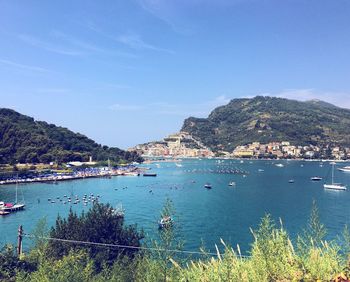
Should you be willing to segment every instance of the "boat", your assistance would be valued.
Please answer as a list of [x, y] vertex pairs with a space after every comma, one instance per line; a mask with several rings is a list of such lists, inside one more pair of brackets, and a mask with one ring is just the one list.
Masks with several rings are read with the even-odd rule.
[[155, 173], [143, 173], [143, 176], [146, 177], [155, 177], [158, 175]]
[[350, 166], [346, 166], [342, 168], [338, 168], [339, 171], [346, 172], [350, 172]]
[[164, 216], [166, 217], [161, 218], [159, 222], [158, 221], [159, 229], [161, 229], [168, 228], [172, 226], [173, 225], [173, 221], [171, 217], [169, 216]]
[[235, 186], [236, 184], [236, 183], [232, 181], [232, 182], [229, 183], [229, 186]]
[[258, 172], [264, 172], [264, 169], [258, 169]]
[[2, 210], [0, 210], [0, 216], [4, 216], [10, 214], [10, 212]]
[[278, 167], [283, 167], [285, 166], [281, 163], [279, 163], [274, 166]]
[[115, 209], [112, 210], [112, 211], [114, 214], [115, 215], [118, 217], [124, 217], [125, 213], [125, 209], [122, 206], [122, 204], [118, 204], [120, 205], [117, 205]]
[[212, 185], [210, 183], [206, 183], [204, 186], [205, 188], [210, 189], [212, 188]]
[[178, 167], [182, 167], [182, 164], [176, 163], [174, 164]]
[[322, 177], [316, 176], [309, 178], [313, 181], [318, 181], [322, 180]]
[[18, 181], [17, 179], [16, 186], [16, 193], [15, 202], [14, 204], [10, 203], [8, 203], [0, 202], [0, 211], [7, 212], [13, 212], [17, 211], [22, 210], [24, 209], [25, 205], [24, 203], [19, 203], [18, 200]]
[[7, 212], [13, 212], [21, 210], [23, 210], [25, 206], [24, 204], [16, 204], [0, 202], [0, 211]]
[[290, 183], [294, 183], [296, 181], [293, 179], [291, 179], [287, 182]]
[[345, 190], [347, 189], [346, 186], [340, 183], [334, 183], [334, 169], [335, 163], [332, 163], [332, 180], [331, 184], [326, 184], [326, 183], [323, 185], [325, 189], [334, 190]]

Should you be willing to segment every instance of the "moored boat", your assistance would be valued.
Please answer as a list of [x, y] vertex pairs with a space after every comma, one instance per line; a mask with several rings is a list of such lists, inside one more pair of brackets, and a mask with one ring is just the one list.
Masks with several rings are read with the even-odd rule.
[[123, 208], [121, 203], [117, 205], [115, 209], [112, 210], [112, 211], [116, 216], [120, 217], [124, 217], [125, 213], [125, 209]]
[[325, 189], [334, 190], [345, 190], [347, 189], [346, 186], [340, 183], [334, 183], [334, 168], [335, 164], [333, 161], [332, 166], [332, 180], [331, 184], [326, 184], [326, 183], [323, 185]]
[[206, 183], [204, 186], [205, 188], [210, 189], [212, 188], [212, 185], [210, 183]]
[[9, 214], [11, 213], [3, 210], [0, 210], [0, 216], [4, 216]]
[[318, 181], [322, 180], [322, 177], [315, 176], [310, 178], [312, 181]]
[[155, 173], [144, 173], [143, 176], [146, 177], [155, 177], [158, 175]]
[[339, 171], [345, 172], [349, 172], [350, 174], [350, 166], [346, 166], [342, 168], [338, 168]]
[[158, 221], [159, 229], [168, 228], [172, 226], [173, 225], [173, 221], [171, 217], [170, 216], [166, 216], [162, 218], [161, 218], [159, 222]]

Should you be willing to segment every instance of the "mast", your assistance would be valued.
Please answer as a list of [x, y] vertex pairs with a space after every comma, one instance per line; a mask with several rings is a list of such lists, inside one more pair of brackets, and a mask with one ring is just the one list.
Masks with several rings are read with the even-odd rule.
[[16, 186], [16, 195], [15, 204], [17, 204], [18, 200], [18, 175], [17, 173]]

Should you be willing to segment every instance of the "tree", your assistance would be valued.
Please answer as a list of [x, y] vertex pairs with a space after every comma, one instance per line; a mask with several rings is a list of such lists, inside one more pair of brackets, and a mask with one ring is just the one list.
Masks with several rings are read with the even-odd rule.
[[[108, 204], [101, 204], [97, 203], [85, 214], [84, 212], [79, 216], [71, 210], [67, 219], [57, 218], [56, 225], [51, 229], [50, 236], [54, 238], [108, 244], [114, 244], [127, 246], [140, 247], [142, 238], [144, 238], [143, 233], [138, 231], [135, 225], [126, 226], [124, 223], [124, 217], [115, 213], [112, 207]], [[79, 244], [65, 243], [57, 241], [50, 241], [48, 248], [48, 254], [57, 259], [69, 254], [70, 251], [84, 249], [94, 261], [97, 269], [101, 269], [104, 264], [112, 265], [115, 260], [121, 256], [126, 256], [131, 259], [138, 253], [138, 249], [118, 248], [104, 247], [85, 244], [83, 245]]]
[[8, 245], [4, 246], [0, 253], [0, 281], [15, 281], [15, 278], [16, 274], [22, 270], [26, 271], [30, 271], [34, 270], [34, 265], [33, 265], [28, 262], [21, 260], [16, 256], [14, 247], [11, 245]]

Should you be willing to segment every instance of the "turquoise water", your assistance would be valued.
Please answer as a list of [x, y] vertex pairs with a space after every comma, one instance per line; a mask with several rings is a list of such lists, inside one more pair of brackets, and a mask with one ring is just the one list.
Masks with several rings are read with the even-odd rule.
[[[158, 232], [158, 221], [161, 209], [167, 197], [172, 200], [176, 211], [176, 224], [180, 227], [186, 250], [198, 250], [203, 240], [208, 249], [213, 249], [215, 243], [220, 245], [220, 238], [234, 246], [238, 243], [243, 251], [248, 251], [252, 238], [249, 228], [256, 228], [265, 213], [271, 213], [275, 219], [282, 218], [283, 222], [293, 239], [306, 225], [313, 199], [315, 199], [319, 207], [321, 220], [328, 229], [328, 239], [336, 238], [342, 231], [344, 225], [350, 223], [350, 173], [335, 172], [336, 180], [348, 185], [349, 191], [328, 191], [323, 189], [323, 181], [317, 182], [309, 181], [312, 176], [325, 176], [329, 174], [331, 165], [325, 162], [321, 168], [320, 162], [292, 161], [271, 161], [261, 160], [253, 161], [225, 160], [220, 163], [216, 160], [183, 160], [181, 168], [172, 163], [160, 163], [160, 168], [153, 164], [149, 166], [157, 173], [158, 177], [115, 177], [111, 179], [91, 179], [61, 182], [57, 185], [47, 184], [29, 184], [19, 185], [19, 195], [23, 194], [26, 204], [26, 210], [5, 216], [0, 218], [0, 244], [15, 242], [18, 226], [22, 224], [26, 233], [30, 233], [39, 219], [46, 217], [49, 224], [54, 224], [57, 215], [66, 216], [70, 207], [77, 211], [87, 210], [89, 206], [63, 204], [57, 201], [53, 204], [46, 199], [66, 195], [77, 195], [81, 198], [85, 194], [101, 195], [100, 202], [116, 205], [121, 202], [126, 211], [125, 219], [128, 224], [137, 223], [150, 238]], [[15, 193], [14, 186], [0, 187], [0, 200], [14, 201]], [[232, 170], [236, 168], [250, 173], [246, 176], [235, 174], [224, 174], [219, 172]], [[203, 187], [206, 182], [210, 182], [213, 187], [210, 191]], [[234, 187], [227, 186], [230, 181], [237, 183]], [[277, 167], [276, 163], [283, 163], [285, 167]], [[295, 179], [295, 183], [287, 183], [291, 179]], [[337, 166], [344, 166], [350, 164], [342, 163]]]

